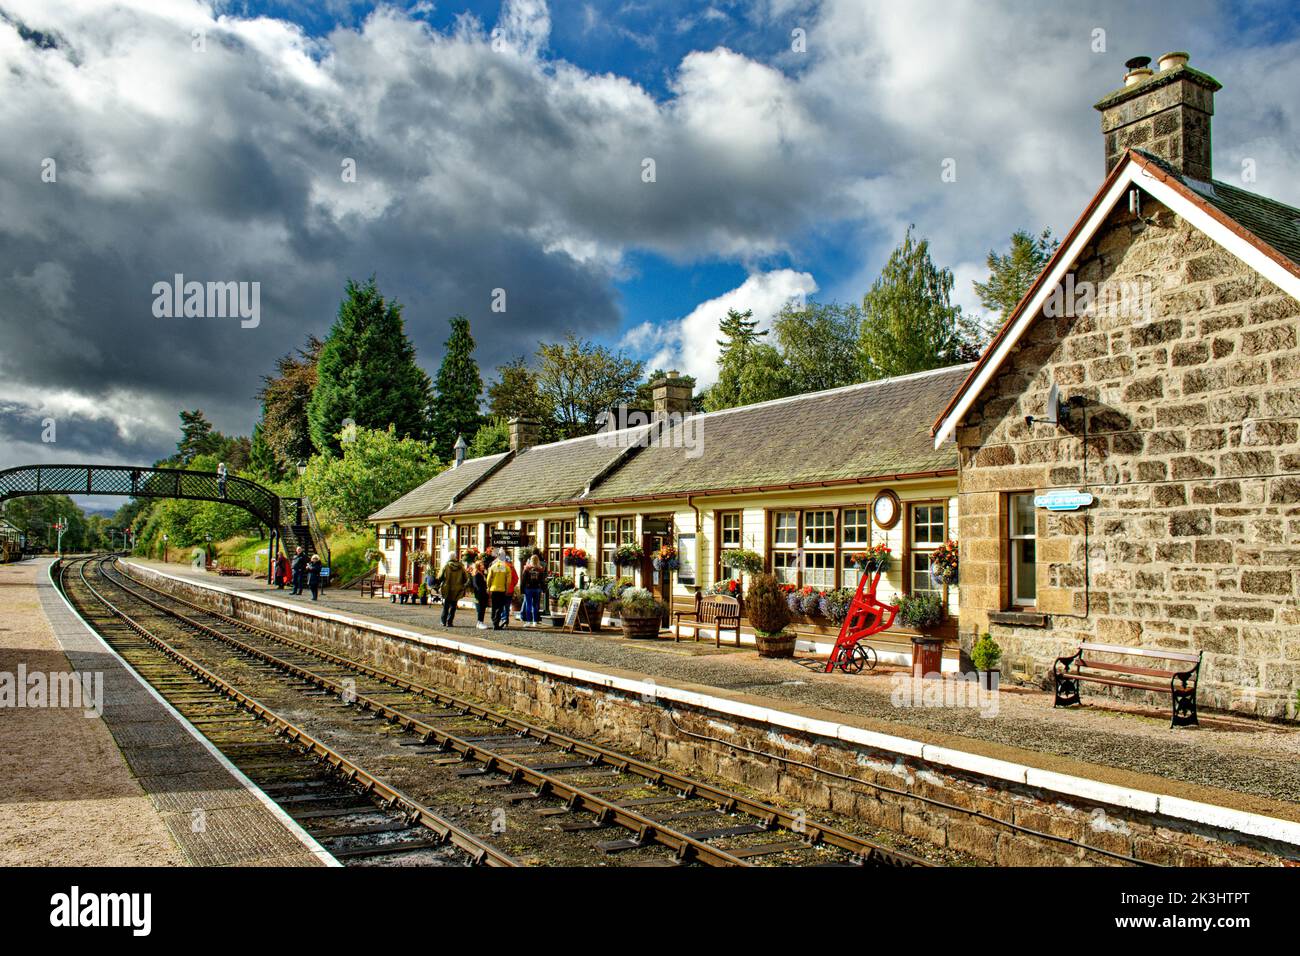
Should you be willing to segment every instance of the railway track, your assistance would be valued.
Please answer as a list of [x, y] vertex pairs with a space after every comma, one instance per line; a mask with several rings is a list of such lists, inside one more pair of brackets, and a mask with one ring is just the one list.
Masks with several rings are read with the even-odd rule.
[[446, 866], [471, 862], [512, 867], [514, 860], [411, 799], [377, 781], [326, 746], [181, 653], [104, 595], [85, 575], [91, 558], [60, 566], [59, 587], [105, 640], [152, 686], [207, 737], [245, 775], [345, 866]]
[[[130, 619], [133, 633], [164, 632], [143, 639], [174, 661], [179, 655], [207, 674], [204, 682], [221, 681], [260, 717], [331, 765], [393, 806], [423, 807], [447, 834], [457, 828], [478, 842], [474, 851], [483, 862], [590, 863], [746, 865], [838, 865], [897, 866], [930, 865], [921, 858], [614, 751], [537, 726], [442, 691], [224, 615], [121, 575], [106, 558], [81, 562], [78, 575], [119, 620]], [[495, 847], [506, 860], [489, 860], [484, 845]]]

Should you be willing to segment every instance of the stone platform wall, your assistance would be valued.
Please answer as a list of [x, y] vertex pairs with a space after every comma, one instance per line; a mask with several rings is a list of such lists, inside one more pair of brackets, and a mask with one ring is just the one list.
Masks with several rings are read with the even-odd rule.
[[[666, 698], [649, 682], [637, 693], [547, 673], [533, 667], [428, 645], [361, 626], [165, 578], [147, 569], [131, 567], [132, 576], [247, 622], [285, 631], [340, 654], [515, 713], [526, 719], [688, 771], [698, 770], [720, 781], [767, 795], [776, 794], [786, 807], [828, 810], [1003, 865], [1105, 865], [1116, 861], [1080, 848], [1018, 832], [962, 810], [1147, 861], [1173, 865], [1275, 864], [1281, 859], [1300, 859], [1300, 847], [1171, 817], [1002, 780], [882, 748], [847, 745], [844, 741], [744, 718], [715, 707], [686, 706]], [[921, 797], [949, 805], [926, 804]]]

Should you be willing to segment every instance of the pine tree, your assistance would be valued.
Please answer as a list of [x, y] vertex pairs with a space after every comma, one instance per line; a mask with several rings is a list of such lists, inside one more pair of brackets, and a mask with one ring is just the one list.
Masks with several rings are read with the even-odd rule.
[[444, 356], [436, 376], [432, 421], [432, 440], [444, 456], [449, 458], [458, 435], [473, 436], [483, 420], [479, 407], [483, 384], [479, 368], [473, 356], [476, 347], [467, 318], [458, 314], [450, 319], [451, 334], [445, 345]]
[[719, 377], [702, 398], [705, 410], [714, 411], [741, 405], [741, 379], [752, 351], [767, 331], [757, 331], [758, 320], [752, 319], [752, 309], [742, 313], [730, 308], [727, 314], [719, 323], [719, 329], [724, 337], [716, 342], [721, 349], [718, 360]]
[[336, 320], [320, 352], [317, 367], [317, 383], [307, 410], [312, 444], [323, 453], [336, 454], [340, 451], [339, 436], [349, 418], [359, 428], [386, 430], [391, 423], [399, 436], [425, 440], [430, 432], [432, 389], [428, 375], [416, 364], [414, 347], [406, 335], [400, 304], [383, 300], [373, 276], [362, 286], [349, 279]]
[[907, 374], [951, 365], [961, 361], [966, 353], [960, 307], [950, 303], [953, 278], [950, 270], [937, 268], [930, 258], [927, 240], [915, 240], [910, 226], [902, 244], [893, 251], [882, 272], [864, 298], [861, 331], [859, 341], [866, 379], [872, 379]]
[[199, 455], [215, 453], [223, 438], [213, 430], [213, 425], [206, 418], [202, 410], [196, 409], [192, 411], [183, 410], [179, 413], [182, 437], [177, 444], [178, 453], [181, 464], [188, 464]]
[[1001, 256], [993, 250], [989, 251], [987, 260], [990, 276], [986, 283], [974, 282], [973, 286], [984, 307], [997, 315], [1001, 322], [1005, 322], [1041, 272], [1059, 245], [1059, 241], [1051, 237], [1051, 229], [1046, 229], [1036, 238], [1023, 229], [1012, 234], [1010, 250]]
[[309, 335], [303, 348], [280, 357], [276, 363], [276, 374], [263, 376], [263, 385], [256, 396], [261, 402], [261, 420], [254, 436], [255, 443], [259, 437], [274, 458], [274, 469], [265, 474], [281, 474], [290, 472], [299, 460], [307, 460], [315, 451], [308, 418], [308, 407], [317, 382], [317, 365], [323, 343], [313, 335]]

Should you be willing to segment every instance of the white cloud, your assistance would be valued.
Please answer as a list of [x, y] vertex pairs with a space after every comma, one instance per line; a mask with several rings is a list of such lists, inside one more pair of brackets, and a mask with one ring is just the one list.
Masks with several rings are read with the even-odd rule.
[[731, 308], [742, 312], [751, 309], [760, 329], [768, 329], [782, 307], [793, 299], [805, 299], [817, 291], [817, 283], [810, 274], [787, 269], [751, 274], [739, 287], [699, 304], [687, 315], [672, 322], [659, 325], [644, 323], [629, 331], [624, 344], [639, 354], [652, 353], [647, 368], [675, 369], [695, 377], [699, 388], [706, 388], [717, 379], [718, 342], [718, 322]]

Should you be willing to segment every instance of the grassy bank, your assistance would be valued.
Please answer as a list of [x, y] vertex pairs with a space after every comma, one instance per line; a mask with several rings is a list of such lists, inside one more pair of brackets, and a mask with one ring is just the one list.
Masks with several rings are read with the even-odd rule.
[[[346, 582], [370, 568], [364, 557], [367, 549], [374, 546], [373, 532], [351, 532], [340, 530], [326, 532], [331, 555], [331, 577], [335, 583]], [[260, 575], [266, 574], [268, 540], [264, 538], [239, 536], [211, 544], [212, 555], [222, 566], [242, 568]], [[191, 564], [202, 559], [202, 547], [191, 547], [182, 549], [169, 549], [168, 560], [173, 563]], [[147, 556], [157, 559], [162, 557], [162, 553], [155, 553]]]

